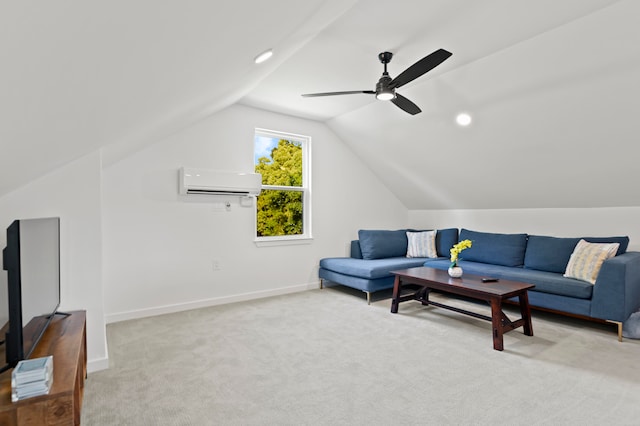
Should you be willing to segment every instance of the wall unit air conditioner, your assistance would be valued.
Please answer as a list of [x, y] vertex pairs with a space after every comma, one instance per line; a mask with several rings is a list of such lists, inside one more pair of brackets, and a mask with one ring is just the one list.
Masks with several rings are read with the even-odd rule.
[[230, 195], [239, 196], [256, 196], [260, 194], [261, 190], [262, 178], [261, 174], [253, 173], [229, 172], [206, 169], [199, 169], [183, 167], [179, 169], [179, 190], [180, 194]]

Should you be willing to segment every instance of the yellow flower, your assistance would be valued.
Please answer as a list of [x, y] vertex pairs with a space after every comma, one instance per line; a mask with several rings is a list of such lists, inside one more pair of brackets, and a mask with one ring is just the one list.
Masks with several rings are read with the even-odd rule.
[[462, 241], [461, 241], [456, 244], [450, 249], [450, 253], [451, 267], [457, 266], [457, 261], [458, 263], [460, 253], [464, 250], [472, 246], [472, 241], [467, 239]]

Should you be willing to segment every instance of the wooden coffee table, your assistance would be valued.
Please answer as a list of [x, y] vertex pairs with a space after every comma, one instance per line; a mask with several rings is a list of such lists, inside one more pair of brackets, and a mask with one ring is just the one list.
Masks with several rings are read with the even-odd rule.
[[[482, 282], [482, 276], [464, 274], [461, 278], [451, 278], [446, 271], [428, 267], [418, 267], [391, 272], [396, 275], [394, 284], [391, 308], [391, 313], [397, 313], [400, 302], [415, 300], [420, 302], [424, 305], [431, 305], [461, 313], [492, 322], [493, 348], [500, 351], [504, 350], [503, 337], [504, 333], [523, 326], [525, 336], [533, 336], [530, 308], [527, 291], [535, 286], [531, 284], [501, 279], [495, 282]], [[467, 297], [488, 302], [491, 307], [491, 317], [429, 300], [429, 294], [432, 289], [443, 292]], [[518, 296], [520, 306], [521, 318], [512, 322], [502, 310], [502, 301]], [[415, 284], [419, 286], [416, 292], [402, 296], [402, 287], [407, 284]]]

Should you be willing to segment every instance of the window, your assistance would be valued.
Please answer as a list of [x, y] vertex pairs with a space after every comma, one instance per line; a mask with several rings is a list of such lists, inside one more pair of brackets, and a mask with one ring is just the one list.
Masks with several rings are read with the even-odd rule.
[[254, 140], [254, 162], [255, 172], [262, 174], [262, 191], [256, 201], [256, 241], [283, 241], [306, 240], [311, 238], [310, 155], [310, 137], [260, 129], [256, 129]]

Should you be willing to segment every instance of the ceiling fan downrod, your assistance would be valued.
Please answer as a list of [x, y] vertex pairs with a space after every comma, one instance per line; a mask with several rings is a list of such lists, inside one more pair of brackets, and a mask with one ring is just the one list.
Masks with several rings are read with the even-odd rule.
[[387, 65], [391, 60], [394, 55], [390, 52], [383, 52], [378, 55], [379, 60], [384, 65], [384, 70], [382, 76], [379, 80], [376, 85], [376, 98], [380, 100], [391, 100], [396, 98], [395, 90], [389, 87], [389, 84], [392, 80], [389, 75], [387, 71]]

